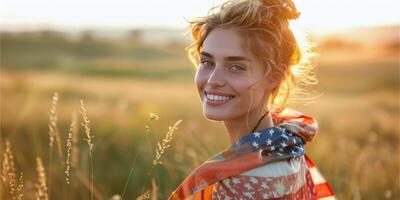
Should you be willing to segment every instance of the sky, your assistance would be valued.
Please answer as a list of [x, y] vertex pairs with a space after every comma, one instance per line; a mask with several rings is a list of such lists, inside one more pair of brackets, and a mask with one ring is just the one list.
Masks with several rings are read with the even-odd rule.
[[[209, 8], [224, 1], [222, 0], [112, 0], [33, 0], [0, 0], [0, 21], [2, 29], [14, 25], [31, 28], [38, 27], [73, 28], [93, 28], [97, 27], [120, 28], [145, 27], [160, 27], [183, 28], [187, 25], [185, 18], [190, 19], [194, 17], [206, 15]], [[324, 32], [352, 27], [376, 26], [387, 25], [400, 24], [400, 0], [294, 0], [301, 15], [295, 23], [312, 30]]]

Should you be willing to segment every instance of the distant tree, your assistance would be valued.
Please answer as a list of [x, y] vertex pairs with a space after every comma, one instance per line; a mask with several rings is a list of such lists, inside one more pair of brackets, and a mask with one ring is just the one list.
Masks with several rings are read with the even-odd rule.
[[128, 36], [127, 36], [128, 41], [134, 44], [140, 44], [142, 42], [142, 38], [144, 34], [143, 31], [144, 30], [138, 29], [133, 29], [128, 32]]
[[327, 38], [320, 43], [320, 47], [327, 49], [340, 49], [353, 48], [351, 49], [357, 48], [361, 48], [362, 46], [359, 42], [349, 41], [347, 41], [341, 38], [337, 37], [331, 37]]
[[390, 52], [399, 53], [400, 51], [400, 39], [396, 38], [398, 39], [394, 39], [389, 41], [384, 42], [381, 46], [385, 51]]
[[41, 30], [37, 32], [37, 33], [40, 38], [49, 39], [62, 40], [66, 39], [65, 35], [64, 33], [60, 31], [48, 30]]
[[80, 32], [79, 40], [82, 42], [91, 42], [95, 41], [95, 39], [94, 34], [92, 30], [85, 30]]

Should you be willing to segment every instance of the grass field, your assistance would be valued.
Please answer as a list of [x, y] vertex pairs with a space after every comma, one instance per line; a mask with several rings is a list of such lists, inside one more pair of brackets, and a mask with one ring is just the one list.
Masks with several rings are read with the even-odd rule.
[[[0, 87], [1, 101], [1, 138], [2, 162], [6, 140], [10, 141], [12, 151], [14, 155], [17, 180], [23, 171], [23, 199], [35, 199], [36, 185], [39, 179], [36, 170], [36, 157], [41, 157], [47, 178], [49, 199], [91, 199], [91, 172], [93, 176], [95, 199], [109, 199], [116, 194], [123, 195], [125, 199], [133, 199], [150, 190], [153, 178], [157, 186], [157, 199], [164, 199], [194, 168], [213, 155], [230, 145], [222, 123], [209, 121], [202, 116], [201, 105], [196, 92], [190, 65], [181, 45], [170, 48], [131, 43], [108, 43], [96, 41], [69, 41], [64, 38], [46, 39], [40, 37], [2, 36], [1, 41], [2, 54]], [[397, 58], [381, 56], [356, 59], [329, 59], [333, 52], [322, 52], [317, 72], [321, 83], [314, 89], [320, 96], [310, 105], [289, 105], [317, 118], [320, 129], [319, 134], [314, 141], [307, 145], [306, 152], [315, 162], [333, 187], [339, 199], [400, 199], [399, 148], [399, 63]], [[56, 111], [62, 151], [61, 157], [56, 145], [49, 151], [49, 113], [52, 107], [52, 99], [55, 92], [59, 94]], [[163, 164], [152, 167], [157, 141], [163, 140], [170, 126], [181, 120], [170, 148], [167, 148], [161, 159]], [[76, 139], [73, 144], [74, 165], [69, 171], [70, 185], [65, 180], [68, 131], [74, 118]], [[81, 125], [80, 102], [81, 98], [84, 103], [90, 123], [93, 137], [92, 162], [88, 155], [90, 151], [86, 143], [84, 129]], [[2, 181], [1, 199], [11, 199], [9, 184]], [[159, 120], [150, 120], [149, 113], [157, 113]], [[356, 52], [352, 52], [352, 57], [362, 57]]]

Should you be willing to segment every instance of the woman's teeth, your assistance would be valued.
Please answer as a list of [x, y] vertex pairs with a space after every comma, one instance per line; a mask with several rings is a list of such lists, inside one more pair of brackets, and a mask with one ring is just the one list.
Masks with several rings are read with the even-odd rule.
[[207, 99], [215, 101], [226, 101], [231, 99], [235, 97], [233, 96], [223, 96], [208, 94], [206, 94]]

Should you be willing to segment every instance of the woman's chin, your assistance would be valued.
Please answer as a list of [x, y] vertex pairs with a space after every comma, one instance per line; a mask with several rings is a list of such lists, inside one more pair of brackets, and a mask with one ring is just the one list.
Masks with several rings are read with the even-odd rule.
[[229, 118], [229, 116], [226, 116], [228, 115], [221, 112], [215, 112], [203, 111], [203, 113], [204, 117], [210, 120], [219, 121], [223, 121]]

